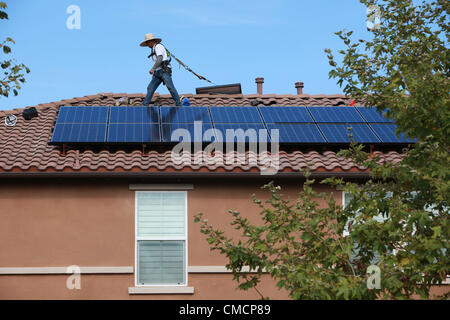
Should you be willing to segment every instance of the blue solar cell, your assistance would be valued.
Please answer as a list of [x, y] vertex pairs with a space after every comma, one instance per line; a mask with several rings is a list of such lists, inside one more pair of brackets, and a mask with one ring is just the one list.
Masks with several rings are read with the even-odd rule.
[[[350, 143], [349, 133], [353, 134], [353, 140], [357, 142], [364, 143], [379, 143], [380, 141], [367, 124], [319, 124], [318, 126], [324, 135], [327, 141], [331, 143]], [[352, 128], [349, 132], [348, 128]]]
[[268, 123], [267, 127], [271, 136], [272, 141], [274, 141], [274, 134], [272, 130], [278, 129], [279, 143], [322, 143], [326, 142], [318, 128], [316, 124], [276, 124]]
[[134, 106], [126, 107], [121, 106], [117, 107], [111, 107], [110, 112], [110, 123], [159, 123], [159, 116], [158, 107], [152, 107]]
[[270, 138], [263, 124], [242, 123], [224, 124], [214, 124], [217, 140], [217, 141], [222, 142], [252, 142], [250, 143], [259, 142], [270, 142]]
[[255, 123], [262, 124], [262, 120], [256, 107], [233, 107], [210, 107], [211, 114], [214, 124], [219, 123]]
[[108, 116], [108, 111], [109, 107], [103, 106], [62, 106], [59, 111], [57, 121], [57, 123], [106, 123]]
[[161, 115], [161, 123], [192, 123], [195, 121], [200, 121], [211, 124], [211, 119], [210, 119], [208, 107], [188, 107], [160, 107]]
[[162, 142], [210, 142], [215, 140], [214, 131], [212, 125], [209, 123], [200, 122], [196, 123], [162, 123]]
[[155, 123], [110, 123], [108, 129], [108, 135], [107, 142], [133, 143], [156, 142], [161, 142], [160, 133], [159, 124]]
[[388, 119], [384, 117], [379, 113], [375, 107], [356, 107], [356, 108], [367, 122], [370, 123], [392, 123], [393, 121], [392, 119]]
[[404, 133], [400, 133], [398, 138], [394, 131], [398, 128], [395, 124], [375, 124], [371, 123], [370, 126], [375, 132], [381, 140], [382, 142], [387, 143], [412, 143], [417, 141], [417, 139], [408, 139]]
[[314, 121], [309, 113], [305, 107], [294, 107], [290, 106], [288, 107], [260, 107], [259, 110], [261, 111], [263, 118], [266, 123], [314, 123]]
[[57, 123], [55, 126], [51, 142], [65, 143], [84, 142], [105, 142], [106, 136], [106, 132], [107, 124], [95, 124], [73, 123]]
[[357, 111], [354, 107], [308, 107], [308, 109], [311, 113], [316, 123], [364, 123], [365, 121]]

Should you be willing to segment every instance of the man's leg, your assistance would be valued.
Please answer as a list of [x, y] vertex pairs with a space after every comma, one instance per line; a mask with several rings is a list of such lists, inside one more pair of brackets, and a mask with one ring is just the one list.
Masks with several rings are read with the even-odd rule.
[[159, 71], [155, 71], [155, 74], [153, 75], [151, 80], [147, 88], [147, 94], [142, 104], [144, 106], [149, 106], [150, 103], [153, 95], [156, 90], [160, 84], [162, 80], [158, 75], [157, 72]]
[[178, 93], [172, 81], [171, 75], [167, 72], [162, 72], [162, 80], [168, 89], [172, 97], [175, 102], [176, 106], [182, 106]]

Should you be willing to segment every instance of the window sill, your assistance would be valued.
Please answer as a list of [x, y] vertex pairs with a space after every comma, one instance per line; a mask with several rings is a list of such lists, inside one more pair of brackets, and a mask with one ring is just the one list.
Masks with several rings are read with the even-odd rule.
[[194, 294], [194, 287], [176, 286], [150, 286], [148, 287], [130, 287], [128, 288], [128, 292], [130, 295], [135, 294]]

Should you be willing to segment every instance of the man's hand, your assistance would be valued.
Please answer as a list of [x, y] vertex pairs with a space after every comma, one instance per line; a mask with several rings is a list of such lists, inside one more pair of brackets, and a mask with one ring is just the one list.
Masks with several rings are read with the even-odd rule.
[[153, 75], [154, 71], [152, 68], [149, 72], [149, 73]]

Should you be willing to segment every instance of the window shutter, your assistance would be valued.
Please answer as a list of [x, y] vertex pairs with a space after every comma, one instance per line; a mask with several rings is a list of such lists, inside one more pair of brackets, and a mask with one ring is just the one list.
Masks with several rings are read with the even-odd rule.
[[184, 241], [138, 241], [139, 269], [139, 283], [149, 283], [157, 285], [177, 284], [182, 285], [186, 283], [185, 276], [184, 245]]
[[137, 237], [159, 237], [163, 238], [178, 237], [185, 237], [185, 215], [186, 209], [185, 192], [138, 192], [138, 199], [137, 207], [138, 213], [138, 218]]

